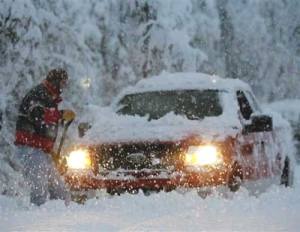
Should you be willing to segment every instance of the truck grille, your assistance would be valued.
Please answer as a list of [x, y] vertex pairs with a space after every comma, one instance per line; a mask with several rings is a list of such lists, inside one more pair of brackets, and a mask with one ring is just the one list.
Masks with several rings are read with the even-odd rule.
[[181, 156], [183, 150], [181, 143], [175, 143], [167, 142], [169, 143], [154, 142], [150, 143], [142, 142], [143, 143], [122, 144], [106, 145], [102, 145], [96, 148], [96, 152], [100, 170], [115, 170], [119, 169], [128, 170], [156, 169], [174, 168], [181, 165], [182, 161]]

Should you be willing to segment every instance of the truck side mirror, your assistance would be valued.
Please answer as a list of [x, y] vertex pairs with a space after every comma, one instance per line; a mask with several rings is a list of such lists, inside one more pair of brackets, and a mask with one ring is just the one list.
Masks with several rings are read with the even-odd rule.
[[84, 136], [86, 132], [87, 131], [91, 128], [91, 124], [87, 123], [88, 122], [82, 122], [84, 123], [80, 123], [78, 126], [78, 135], [80, 138]]
[[256, 115], [251, 117], [251, 124], [247, 125], [245, 125], [244, 129], [244, 133], [259, 132], [263, 132], [272, 131], [273, 129], [273, 122], [272, 117], [271, 117], [267, 115]]

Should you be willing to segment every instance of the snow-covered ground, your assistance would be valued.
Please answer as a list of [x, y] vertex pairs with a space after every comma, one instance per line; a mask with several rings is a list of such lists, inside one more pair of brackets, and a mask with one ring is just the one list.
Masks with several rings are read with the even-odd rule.
[[0, 195], [0, 231], [124, 231], [246, 231], [299, 231], [300, 225], [300, 168], [299, 165], [296, 169], [295, 188], [289, 189], [279, 186], [272, 186], [260, 194], [251, 194], [244, 188], [235, 194], [223, 196], [219, 193], [215, 193], [205, 199], [200, 198], [194, 190], [185, 194], [176, 192], [153, 194], [147, 197], [142, 194], [134, 195], [127, 194], [113, 197], [104, 195], [98, 199], [89, 200], [85, 205], [79, 205], [73, 202], [69, 207], [65, 207], [63, 201], [50, 201], [40, 207], [26, 205], [23, 201], [17, 201]]

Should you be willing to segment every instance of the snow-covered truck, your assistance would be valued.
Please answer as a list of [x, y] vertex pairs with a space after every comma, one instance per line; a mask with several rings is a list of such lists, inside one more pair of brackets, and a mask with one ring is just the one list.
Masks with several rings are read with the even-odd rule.
[[172, 190], [178, 187], [197, 188], [222, 185], [227, 187], [232, 191], [237, 191], [242, 183], [249, 180], [255, 181], [266, 178], [277, 178], [278, 182], [288, 186], [292, 184], [292, 145], [288, 123], [279, 117], [265, 114], [256, 100], [248, 84], [236, 79], [224, 79], [217, 76], [198, 73], [162, 73], [161, 75], [139, 81], [135, 86], [125, 89], [116, 99], [112, 106], [107, 108], [90, 107], [83, 119], [92, 125], [82, 138], [74, 138], [76, 142], [66, 153], [67, 164], [66, 181], [74, 191], [97, 189], [105, 189], [110, 193], [132, 192], [142, 190], [146, 193], [150, 191]]

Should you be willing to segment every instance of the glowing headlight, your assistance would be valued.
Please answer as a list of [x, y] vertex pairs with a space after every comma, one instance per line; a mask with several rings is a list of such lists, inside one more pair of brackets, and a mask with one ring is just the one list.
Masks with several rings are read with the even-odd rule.
[[195, 166], [216, 165], [222, 162], [222, 159], [220, 154], [215, 146], [209, 145], [205, 145], [201, 146], [190, 146], [185, 156], [185, 164], [189, 166], [191, 166], [189, 165]]
[[70, 153], [67, 158], [67, 164], [68, 168], [73, 169], [87, 169], [91, 168], [91, 160], [88, 151], [84, 150], [75, 150]]

